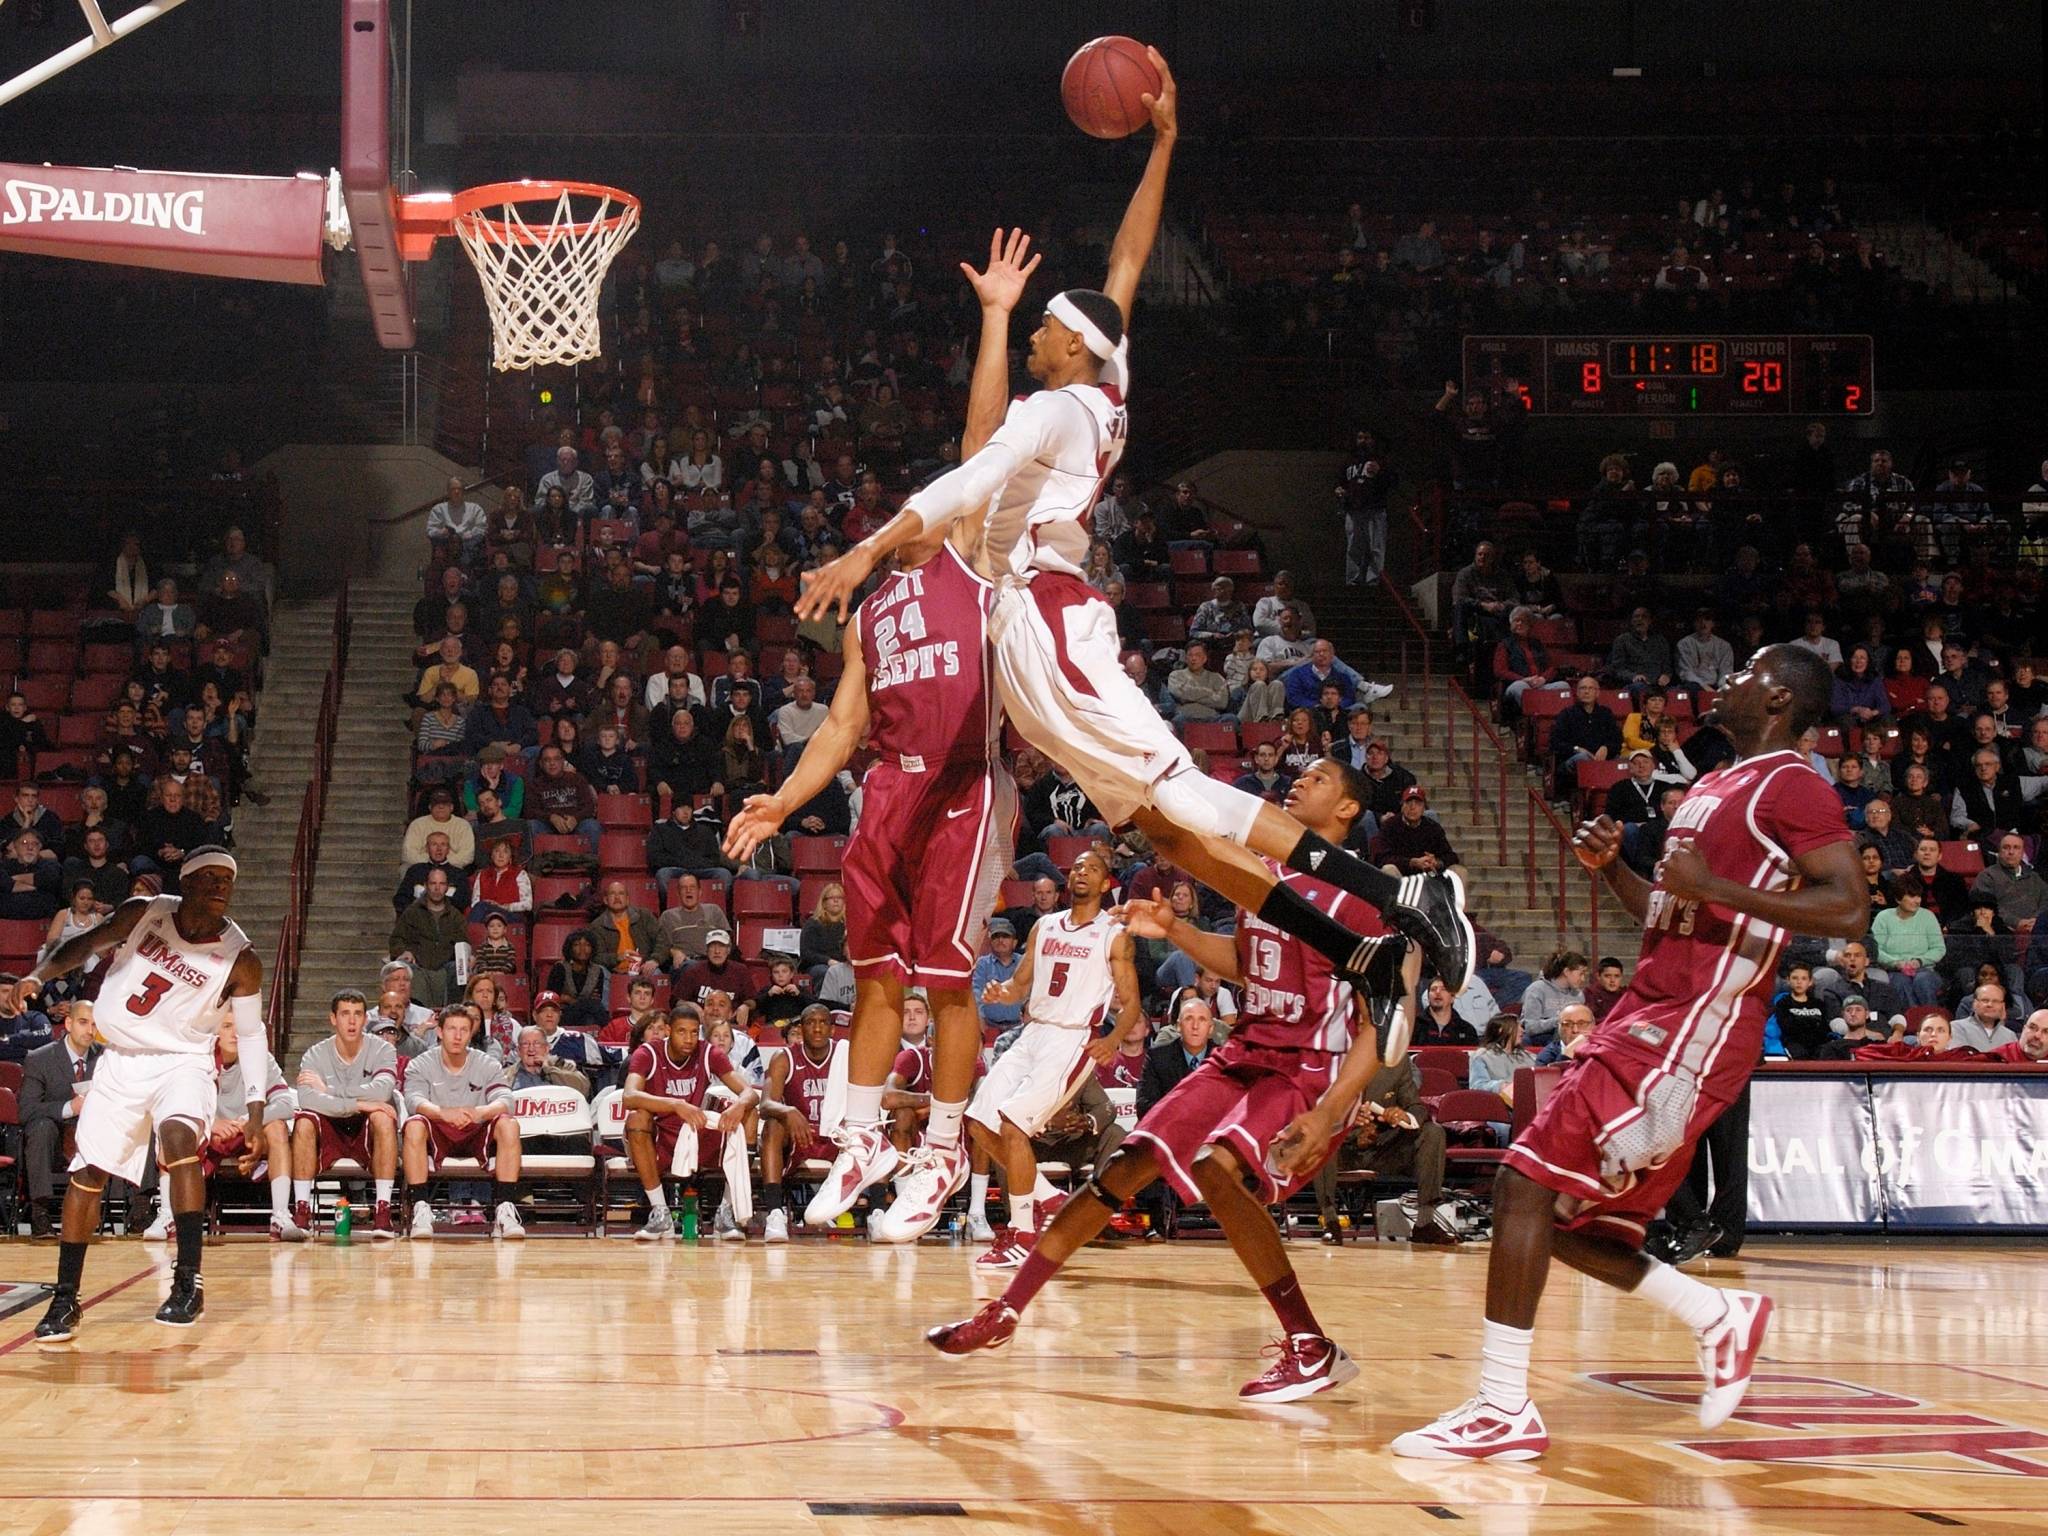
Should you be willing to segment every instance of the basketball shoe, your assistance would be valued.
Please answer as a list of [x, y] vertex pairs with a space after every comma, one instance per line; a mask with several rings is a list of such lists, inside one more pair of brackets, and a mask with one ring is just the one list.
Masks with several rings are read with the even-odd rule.
[[1019, 1324], [1019, 1314], [999, 1296], [989, 1301], [971, 1318], [955, 1323], [937, 1326], [927, 1331], [926, 1339], [938, 1352], [951, 1356], [959, 1356], [982, 1350], [1000, 1349], [1012, 1339]]
[[1020, 1232], [1006, 1225], [995, 1229], [992, 1245], [974, 1261], [977, 1268], [985, 1270], [1012, 1270], [1021, 1266], [1031, 1250], [1032, 1234]]
[[168, 1296], [155, 1314], [155, 1322], [175, 1327], [191, 1327], [197, 1323], [204, 1311], [203, 1280], [198, 1271], [177, 1267], [174, 1271], [172, 1285]]
[[1425, 965], [1439, 976], [1454, 996], [1463, 987], [1473, 968], [1476, 939], [1466, 910], [1463, 880], [1455, 869], [1440, 873], [1413, 875], [1400, 879], [1397, 902], [1382, 913], [1388, 924], [1423, 946]]
[[274, 1216], [270, 1224], [270, 1237], [273, 1242], [294, 1243], [302, 1243], [308, 1240], [309, 1234], [307, 1230], [293, 1221], [289, 1216]]
[[373, 1241], [392, 1241], [396, 1236], [392, 1218], [391, 1203], [387, 1200], [380, 1200], [376, 1202], [370, 1235]]
[[838, 1151], [829, 1172], [805, 1210], [805, 1224], [812, 1226], [831, 1226], [852, 1207], [863, 1191], [894, 1173], [900, 1156], [879, 1124], [843, 1127], [838, 1139]]
[[1327, 1338], [1316, 1334], [1291, 1334], [1275, 1340], [1262, 1351], [1276, 1357], [1267, 1369], [1240, 1389], [1240, 1399], [1247, 1402], [1285, 1403], [1311, 1396], [1339, 1386], [1359, 1376], [1359, 1366], [1342, 1348]]
[[1496, 1408], [1477, 1395], [1425, 1427], [1405, 1433], [1392, 1442], [1391, 1449], [1396, 1456], [1443, 1461], [1518, 1461], [1534, 1459], [1548, 1449], [1548, 1433], [1532, 1400], [1513, 1412]]
[[921, 1144], [904, 1157], [897, 1195], [871, 1232], [876, 1241], [888, 1243], [915, 1243], [932, 1229], [947, 1202], [969, 1176], [969, 1155], [964, 1147], [939, 1148]]
[[1717, 1428], [1736, 1410], [1746, 1393], [1775, 1306], [1767, 1296], [1732, 1290], [1723, 1293], [1728, 1307], [1722, 1319], [1698, 1335], [1699, 1360], [1705, 1383], [1699, 1407], [1699, 1421], [1704, 1428]]

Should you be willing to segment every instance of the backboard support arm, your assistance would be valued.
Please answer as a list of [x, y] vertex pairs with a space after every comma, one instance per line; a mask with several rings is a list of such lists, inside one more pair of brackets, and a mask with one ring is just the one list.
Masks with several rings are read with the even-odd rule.
[[90, 29], [90, 35], [51, 56], [42, 63], [13, 77], [0, 87], [1, 107], [177, 8], [185, 0], [153, 0], [108, 23], [97, 0], [79, 0], [80, 8]]

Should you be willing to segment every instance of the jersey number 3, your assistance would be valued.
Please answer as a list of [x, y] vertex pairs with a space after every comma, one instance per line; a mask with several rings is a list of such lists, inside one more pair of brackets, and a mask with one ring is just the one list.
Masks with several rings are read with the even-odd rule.
[[141, 990], [129, 998], [126, 1005], [129, 1012], [137, 1016], [145, 1016], [151, 1013], [169, 992], [173, 984], [168, 979], [156, 974], [151, 974], [144, 980]]

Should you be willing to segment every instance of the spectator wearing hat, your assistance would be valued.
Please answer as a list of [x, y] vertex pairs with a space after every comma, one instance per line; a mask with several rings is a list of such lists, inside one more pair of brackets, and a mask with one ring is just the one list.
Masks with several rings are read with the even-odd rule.
[[544, 990], [534, 998], [532, 1009], [533, 1024], [541, 1031], [548, 1055], [554, 1060], [585, 1071], [602, 1068], [605, 1064], [604, 1050], [590, 1034], [567, 1026], [565, 1000], [559, 992]]
[[[646, 842], [646, 862], [667, 902], [673, 883], [685, 873], [695, 876], [721, 874], [727, 869], [721, 845], [721, 833], [717, 818], [708, 811], [700, 814], [687, 796], [677, 796], [672, 802], [669, 815], [651, 829]], [[725, 926], [722, 918], [716, 926]]]
[[1421, 787], [1410, 787], [1401, 794], [1399, 809], [1394, 819], [1384, 824], [1372, 843], [1371, 860], [1395, 876], [1439, 873], [1461, 862], [1439, 822], [1426, 816], [1427, 798]]
[[983, 1026], [1006, 1030], [1016, 1027], [1022, 1020], [1022, 1003], [987, 1002], [985, 995], [991, 985], [1009, 982], [1021, 963], [1015, 926], [1008, 918], [999, 916], [988, 920], [988, 952], [978, 957], [970, 977], [970, 990], [975, 999]]
[[1658, 815], [1658, 804], [1663, 786], [1655, 776], [1656, 762], [1654, 752], [1639, 747], [1629, 755], [1627, 762], [1628, 776], [1607, 789], [1605, 807], [1606, 813], [1623, 826], [1650, 821]]
[[1197, 608], [1189, 626], [1189, 637], [1227, 647], [1238, 632], [1252, 630], [1251, 614], [1244, 604], [1236, 600], [1234, 583], [1229, 576], [1216, 576], [1210, 584], [1210, 597]]
[[428, 859], [427, 839], [437, 832], [448, 840], [447, 861], [465, 870], [475, 862], [476, 840], [473, 828], [457, 815], [455, 796], [447, 786], [436, 786], [430, 793], [428, 810], [408, 823], [402, 843], [401, 856], [408, 865]]
[[739, 1001], [734, 1022], [737, 1028], [746, 1028], [754, 990], [750, 966], [733, 956], [732, 935], [726, 929], [718, 928], [705, 933], [704, 958], [690, 963], [674, 973], [671, 988], [671, 1000], [701, 1004], [712, 992], [722, 992]]

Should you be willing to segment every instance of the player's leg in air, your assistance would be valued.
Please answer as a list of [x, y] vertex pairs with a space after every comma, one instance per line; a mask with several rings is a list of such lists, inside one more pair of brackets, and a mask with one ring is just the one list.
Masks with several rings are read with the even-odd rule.
[[[1381, 1061], [1374, 1034], [1362, 1034], [1313, 1112], [1299, 1086], [1279, 1071], [1199, 1069], [1161, 1100], [1102, 1167], [1080, 1185], [1025, 1255], [1007, 1289], [967, 1320], [929, 1330], [927, 1340], [942, 1353], [956, 1355], [1001, 1347], [1014, 1335], [1025, 1307], [1075, 1252], [1099, 1235], [1122, 1205], [1165, 1175], [1161, 1159], [1171, 1158], [1212, 1214], [1282, 1327], [1273, 1364], [1239, 1391], [1245, 1402], [1286, 1402], [1327, 1391], [1356, 1377], [1357, 1365], [1326, 1334], [1304, 1295], [1267, 1206], [1302, 1186], [1334, 1149], [1359, 1093]], [[1379, 1034], [1413, 1027], [1395, 1024], [1395, 1014], [1415, 1007], [1414, 990], [1421, 966], [1419, 948], [1397, 939], [1377, 941], [1369, 1003]], [[1247, 1165], [1248, 1147], [1281, 1171], [1283, 1182]]]
[[[932, 1018], [932, 1080], [929, 1113], [921, 1141], [900, 1161], [896, 1196], [873, 1230], [876, 1240], [895, 1243], [915, 1242], [932, 1229], [946, 1203], [970, 1176], [970, 1158], [963, 1127], [982, 1039], [981, 1022], [970, 991], [965, 986], [926, 986]], [[902, 989], [899, 982], [893, 1019], [900, 1031]]]

